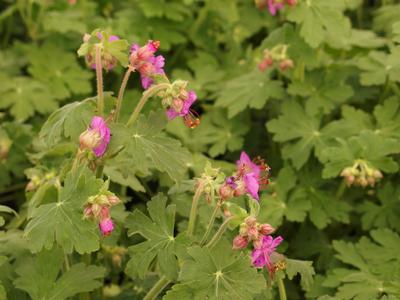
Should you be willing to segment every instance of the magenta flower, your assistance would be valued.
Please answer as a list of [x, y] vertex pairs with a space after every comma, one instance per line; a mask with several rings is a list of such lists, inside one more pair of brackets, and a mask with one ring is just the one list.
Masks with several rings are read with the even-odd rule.
[[284, 239], [280, 236], [274, 239], [272, 236], [266, 235], [268, 236], [263, 236], [261, 245], [260, 247], [253, 250], [251, 255], [252, 257], [252, 261], [253, 265], [257, 268], [262, 268], [265, 266], [267, 267], [269, 271], [273, 270], [273, 264], [271, 260], [271, 254], [275, 252], [276, 249], [283, 240]]
[[179, 116], [183, 117], [184, 123], [188, 128], [194, 128], [199, 125], [200, 121], [198, 115], [195, 111], [191, 109], [192, 104], [196, 101], [197, 97], [194, 91], [189, 91], [185, 99], [178, 98], [174, 99], [172, 104], [167, 110], [167, 116], [169, 120], [174, 119]]
[[113, 230], [114, 230], [114, 226], [113, 222], [111, 218], [108, 218], [103, 220], [99, 223], [99, 227], [103, 235], [106, 236], [110, 235]]
[[91, 149], [97, 157], [101, 157], [105, 152], [108, 145], [111, 137], [110, 130], [107, 125], [103, 118], [98, 116], [93, 117], [90, 125], [88, 129], [80, 135], [80, 149]]
[[277, 0], [268, 0], [268, 3], [267, 3], [269, 11], [271, 14], [271, 15], [275, 16], [278, 10], [282, 9], [284, 7], [284, 3], [282, 2], [277, 2]]
[[141, 78], [141, 82], [144, 89], [148, 89], [154, 82], [152, 77], [156, 74], [165, 74], [163, 69], [165, 62], [165, 58], [161, 55], [155, 56], [155, 52], [158, 50], [160, 43], [159, 41], [154, 41], [150, 40], [145, 46], [141, 47], [137, 44], [132, 44], [130, 51], [130, 63], [132, 67], [140, 73]]
[[258, 201], [259, 197], [258, 193], [260, 185], [259, 186], [259, 181], [261, 170], [259, 166], [252, 162], [247, 154], [243, 150], [240, 157], [240, 160], [237, 161], [237, 165], [239, 176], [241, 176], [245, 187], [247, 191], [252, 197]]

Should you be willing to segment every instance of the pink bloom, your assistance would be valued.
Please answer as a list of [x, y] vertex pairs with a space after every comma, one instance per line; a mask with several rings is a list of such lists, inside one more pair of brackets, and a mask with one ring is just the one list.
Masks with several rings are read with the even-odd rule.
[[258, 196], [259, 186], [259, 179], [261, 171], [259, 166], [252, 162], [246, 153], [242, 151], [239, 161], [236, 162], [239, 174], [242, 178], [247, 191], [254, 199], [259, 200], [259, 194]]
[[183, 104], [180, 111], [178, 111], [171, 107], [167, 111], [168, 120], [169, 119], [171, 120], [179, 116], [181, 116], [183, 117], [189, 114], [191, 105], [196, 101], [197, 97], [194, 91], [190, 91], [188, 92], [188, 96], [183, 102]]
[[99, 227], [101, 231], [104, 236], [110, 235], [113, 230], [114, 230], [114, 226], [113, 222], [111, 218], [108, 218], [103, 220], [99, 223]]
[[165, 74], [163, 69], [165, 62], [165, 58], [161, 55], [155, 56], [155, 52], [159, 49], [159, 41], [154, 41], [150, 40], [145, 46], [141, 47], [137, 44], [133, 44], [131, 47], [130, 62], [131, 66], [140, 73], [142, 85], [144, 89], [148, 89], [154, 82], [152, 76], [156, 74]]
[[93, 117], [90, 125], [88, 129], [80, 135], [80, 145], [81, 149], [90, 149], [94, 152], [97, 157], [101, 157], [105, 152], [108, 145], [110, 141], [111, 133], [110, 135], [110, 130], [107, 125], [103, 118], [98, 116]]
[[253, 265], [257, 268], [262, 268], [265, 266], [267, 267], [269, 271], [273, 270], [273, 264], [271, 261], [271, 254], [275, 251], [278, 246], [283, 240], [283, 238], [279, 236], [275, 239], [271, 236], [267, 235], [268, 236], [263, 236], [261, 245], [260, 247], [253, 250], [251, 255], [252, 257], [252, 261]]
[[271, 14], [271, 15], [275, 16], [278, 10], [282, 9], [284, 6], [285, 5], [281, 2], [276, 2], [276, 0], [268, 0], [268, 8]]

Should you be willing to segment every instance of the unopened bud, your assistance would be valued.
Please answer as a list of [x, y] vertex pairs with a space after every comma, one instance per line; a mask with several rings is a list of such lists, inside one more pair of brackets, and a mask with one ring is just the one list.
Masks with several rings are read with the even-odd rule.
[[248, 228], [247, 235], [248, 233], [249, 239], [253, 240], [257, 240], [259, 237], [259, 233], [256, 227], [255, 226], [253, 227]]
[[259, 233], [262, 235], [268, 235], [274, 233], [276, 229], [269, 224], [265, 223], [266, 224], [261, 224], [259, 229]]
[[93, 217], [94, 214], [93, 213], [91, 205], [86, 206], [84, 209], [83, 216], [86, 220], [86, 218], [90, 218]]
[[235, 250], [246, 248], [248, 244], [248, 238], [240, 235], [239, 235], [234, 238], [233, 243], [232, 249]]
[[121, 255], [117, 254], [113, 254], [112, 257], [112, 261], [115, 266], [120, 267], [121, 267], [122, 259]]
[[253, 247], [256, 249], [260, 249], [262, 246], [262, 242], [261, 238], [257, 238], [259, 239], [253, 240]]
[[232, 198], [233, 194], [233, 189], [227, 184], [223, 184], [219, 189], [219, 195], [222, 201], [227, 200], [231, 198]]
[[297, 4], [297, 0], [286, 0], [286, 3], [290, 6], [296, 6]]
[[378, 170], [374, 170], [373, 175], [374, 178], [379, 179], [383, 178], [383, 174]]
[[240, 225], [239, 234], [243, 236], [247, 236], [248, 234], [248, 226], [244, 223], [243, 223]]
[[345, 179], [347, 185], [350, 186], [354, 183], [355, 180], [355, 176], [351, 175], [349, 177], [348, 175]]
[[97, 131], [95, 130], [86, 130], [81, 134], [79, 138], [80, 144], [80, 148], [83, 149], [89, 149], [91, 150], [99, 146], [101, 142], [101, 137]]
[[250, 227], [254, 227], [252, 226], [256, 225], [257, 219], [253, 216], [248, 216], [245, 220], [246, 225]]
[[90, 34], [86, 33], [83, 35], [82, 41], [83, 39], [83, 42], [88, 42], [90, 40], [91, 36]]
[[117, 204], [121, 203], [121, 200], [115, 195], [111, 195], [107, 197], [110, 205], [113, 206], [117, 205]]
[[228, 208], [224, 208], [226, 209], [223, 209], [223, 213], [226, 218], [228, 218], [232, 216], [232, 214]]
[[286, 69], [293, 68], [293, 64], [294, 65], [292, 60], [290, 59], [283, 59], [279, 64], [279, 66], [281, 70], [281, 71], [285, 71]]
[[114, 229], [114, 225], [110, 217], [109, 219], [105, 219], [103, 220], [99, 223], [99, 227], [103, 235], [106, 236], [110, 235]]

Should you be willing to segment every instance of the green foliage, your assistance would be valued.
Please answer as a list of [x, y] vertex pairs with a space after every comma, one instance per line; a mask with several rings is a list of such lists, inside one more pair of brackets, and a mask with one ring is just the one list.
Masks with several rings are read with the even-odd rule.
[[257, 273], [255, 269], [251, 267], [249, 257], [234, 255], [229, 244], [222, 240], [214, 249], [203, 249], [197, 246], [188, 249], [188, 253], [191, 258], [184, 263], [180, 276], [182, 284], [174, 288], [169, 295], [169, 298], [176, 297], [181, 293], [187, 298], [190, 294], [190, 290], [193, 290], [192, 294], [199, 298], [220, 299], [252, 299], [253, 296], [261, 292], [264, 282], [262, 275]]
[[105, 273], [105, 269], [97, 266], [86, 266], [82, 263], [72, 265], [59, 277], [64, 258], [61, 250], [55, 248], [51, 250], [45, 250], [37, 254], [36, 258], [28, 258], [15, 270], [19, 277], [15, 281], [16, 287], [25, 291], [30, 295], [32, 299], [60, 300], [67, 299], [79, 293], [91, 291], [101, 286], [103, 284], [98, 280], [103, 278]]
[[[400, 243], [400, 191], [399, 187], [400, 137], [400, 7], [399, 1], [325, 0], [299, 0], [289, 5], [288, 1], [272, 16], [266, 1], [118, 0], [84, 1], [0, 0], [0, 299], [195, 299], [279, 299], [279, 280], [284, 280], [287, 299], [400, 300], [400, 264], [398, 250]], [[149, 70], [143, 65], [130, 74], [124, 95], [119, 94], [133, 42], [143, 46], [148, 40], [161, 41], [156, 54], [165, 57], [164, 75], [155, 76], [167, 86], [178, 80], [187, 80], [187, 90], [196, 91], [197, 100], [190, 108], [198, 113], [200, 125], [193, 129], [186, 127], [181, 116], [167, 121], [165, 110], [173, 104], [179, 106], [178, 95], [165, 97], [164, 90], [151, 95], [135, 120], [125, 125], [144, 93], [138, 74]], [[271, 168], [269, 184], [263, 185], [258, 203], [246, 195], [220, 200], [221, 187], [237, 168], [236, 163], [242, 149], [253, 159], [260, 155]], [[256, 245], [251, 239], [245, 249], [232, 250], [233, 239], [244, 232], [248, 216], [256, 217], [258, 224], [267, 223], [276, 228], [273, 237], [282, 236], [284, 241], [271, 256], [276, 271], [253, 268], [250, 255]], [[102, 116], [111, 130], [110, 142], [103, 156], [97, 156], [91, 148], [99, 138], [90, 126], [93, 116]], [[102, 70], [103, 81], [96, 81], [96, 70], [91, 69], [96, 47], [100, 47], [102, 58], [115, 68]], [[353, 180], [364, 170], [371, 179], [365, 187]], [[101, 85], [104, 91], [104, 113], [98, 104]], [[116, 121], [117, 102], [122, 99], [122, 108]], [[167, 91], [185, 96], [184, 90]], [[110, 35], [118, 35], [119, 40], [109, 41]], [[189, 223], [191, 212], [197, 221]]]
[[80, 254], [96, 251], [99, 247], [99, 239], [94, 222], [82, 219], [82, 212], [83, 206], [89, 196], [97, 194], [102, 185], [102, 181], [96, 178], [82, 169], [68, 173], [63, 186], [59, 188], [58, 199], [47, 204], [43, 204], [34, 209], [30, 220], [25, 230], [26, 237], [32, 251], [37, 252], [44, 248], [51, 249], [55, 242], [63, 248], [68, 254], [75, 250]]

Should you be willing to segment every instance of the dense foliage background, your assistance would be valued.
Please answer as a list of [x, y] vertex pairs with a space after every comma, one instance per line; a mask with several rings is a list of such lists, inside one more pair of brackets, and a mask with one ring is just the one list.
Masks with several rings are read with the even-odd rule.
[[[0, 227], [0, 299], [67, 299], [141, 299], [158, 279], [157, 266], [143, 267], [135, 259], [143, 249], [129, 248], [144, 240], [136, 234], [128, 238], [126, 227], [131, 232], [146, 230], [146, 222], [133, 224], [140, 211], [144, 212], [151, 197], [162, 191], [176, 207], [177, 215], [171, 234], [185, 231], [193, 193], [193, 178], [201, 176], [207, 161], [228, 173], [232, 171], [242, 149], [253, 156], [263, 156], [271, 167], [271, 185], [261, 194], [259, 222], [269, 222], [285, 240], [280, 249], [287, 256], [299, 262], [286, 273], [287, 299], [400, 299], [400, 193], [398, 168], [400, 144], [400, 2], [393, 0], [299, 0], [293, 8], [287, 5], [274, 16], [265, 8], [261, 9], [251, 0], [104, 0], [98, 1], [0, 0]], [[162, 163], [158, 168], [138, 157], [105, 167], [105, 174], [111, 178], [110, 189], [124, 201], [112, 211], [118, 226], [111, 236], [104, 238], [85, 236], [80, 226], [70, 227], [62, 217], [39, 208], [54, 204], [59, 186], [59, 176], [63, 177], [70, 167], [65, 161], [76, 153], [79, 135], [88, 125], [87, 112], [83, 106], [69, 105], [62, 118], [52, 112], [67, 104], [95, 95], [95, 74], [76, 53], [86, 32], [92, 32], [96, 27], [133, 42], [144, 43], [149, 39], [160, 40], [160, 51], [166, 58], [165, 69], [172, 79], [184, 79], [199, 96], [194, 108], [201, 114], [201, 124], [193, 130], [185, 127], [181, 120], [170, 121], [166, 128], [167, 136], [179, 140], [186, 149], [172, 155], [189, 155], [187, 165]], [[121, 118], [126, 120], [139, 99], [142, 89], [138, 75], [134, 74], [128, 83]], [[104, 76], [107, 97], [117, 93], [125, 70], [118, 66]], [[87, 189], [77, 190], [79, 179], [66, 175], [63, 190], [76, 189], [68, 197], [86, 198], [92, 194]], [[166, 299], [197, 299], [194, 290], [177, 290], [167, 293]], [[211, 211], [203, 199], [199, 208], [199, 228], [206, 228]], [[62, 226], [65, 231], [57, 234], [57, 244], [68, 253], [72, 268], [65, 267], [64, 252], [54, 245], [52, 227]], [[262, 71], [258, 66], [269, 56], [266, 50], [278, 52], [278, 62]], [[274, 285], [253, 299], [279, 299]], [[212, 255], [230, 261], [232, 253], [222, 245]], [[252, 287], [254, 277], [244, 273], [242, 281], [231, 288]], [[226, 286], [217, 299], [236, 299]], [[160, 101], [153, 101], [145, 107], [146, 113], [160, 108]], [[294, 65], [284, 68], [278, 64], [283, 59], [290, 59]], [[94, 189], [101, 184], [89, 178], [85, 185]], [[164, 211], [166, 198], [159, 194], [159, 210]], [[160, 115], [151, 114], [149, 122], [157, 126]], [[197, 273], [202, 263], [193, 260], [191, 270]], [[33, 222], [44, 224], [39, 230], [33, 230]], [[235, 232], [228, 232], [226, 239], [231, 242]], [[181, 274], [180, 281], [194, 275]], [[152, 214], [153, 222], [162, 217]], [[100, 238], [100, 249], [95, 249]]]

